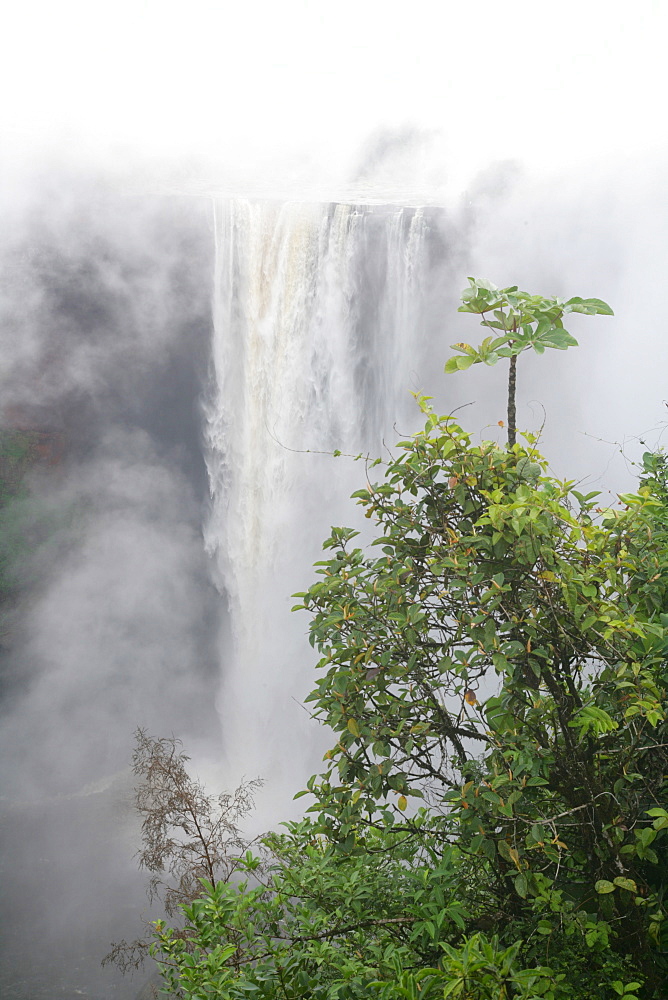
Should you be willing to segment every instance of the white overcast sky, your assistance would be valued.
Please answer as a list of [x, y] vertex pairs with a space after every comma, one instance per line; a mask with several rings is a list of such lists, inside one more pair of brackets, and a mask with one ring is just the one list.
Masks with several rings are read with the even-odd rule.
[[74, 157], [144, 154], [156, 158], [213, 156], [229, 165], [263, 161], [270, 167], [286, 159], [307, 157], [315, 172], [344, 171], [365, 136], [382, 128], [420, 127], [441, 132], [441, 146], [455, 176], [476, 164], [511, 157], [541, 168], [558, 167], [593, 159], [644, 154], [666, 145], [668, 5], [664, 0], [586, 0], [479, 2], [472, 0], [356, 0], [245, 0], [159, 0], [16, 0], [5, 7], [0, 45], [0, 124], [6, 154], [67, 148]]

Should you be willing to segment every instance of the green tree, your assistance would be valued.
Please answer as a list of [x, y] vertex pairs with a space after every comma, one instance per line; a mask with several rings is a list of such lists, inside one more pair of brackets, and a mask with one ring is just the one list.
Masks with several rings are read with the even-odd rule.
[[[311, 617], [310, 640], [320, 653], [320, 678], [308, 701], [336, 736], [322, 772], [309, 781], [311, 819], [271, 842], [275, 863], [271, 881], [255, 881], [250, 855], [247, 882], [216, 888], [186, 911], [191, 936], [177, 938], [161, 924], [156, 947], [184, 996], [265, 996], [326, 998], [454, 996], [490, 1000], [502, 997], [656, 997], [665, 986], [666, 914], [664, 900], [668, 819], [668, 731], [664, 711], [667, 677], [668, 479], [662, 457], [647, 455], [638, 490], [610, 509], [551, 476], [531, 434], [502, 448], [492, 441], [476, 445], [451, 416], [438, 417], [423, 396], [424, 430], [398, 445], [379, 482], [369, 481], [355, 496], [375, 525], [377, 538], [363, 551], [349, 528], [335, 528], [324, 544], [328, 557], [317, 564], [320, 579], [298, 598]], [[464, 351], [449, 370], [535, 348], [569, 346], [561, 321], [565, 311], [610, 313], [600, 300], [549, 300], [473, 281], [463, 308], [505, 325], [503, 337]]]
[[477, 363], [495, 364], [502, 358], [509, 358], [507, 424], [508, 446], [512, 447], [516, 442], [516, 397], [517, 359], [520, 354], [530, 349], [541, 355], [548, 348], [564, 350], [577, 345], [577, 341], [563, 326], [564, 316], [573, 313], [613, 315], [611, 308], [600, 299], [575, 297], [567, 300], [557, 297], [549, 298], [520, 291], [516, 285], [500, 289], [487, 280], [468, 278], [469, 286], [462, 294], [462, 304], [458, 311], [482, 316], [481, 324], [492, 332], [477, 349], [463, 342], [451, 346], [460, 353], [446, 362], [445, 371], [449, 373], [464, 370]]

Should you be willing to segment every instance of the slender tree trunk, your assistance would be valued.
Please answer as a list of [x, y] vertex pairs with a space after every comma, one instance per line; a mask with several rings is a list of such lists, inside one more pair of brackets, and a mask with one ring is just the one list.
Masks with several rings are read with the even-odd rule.
[[517, 355], [513, 355], [510, 359], [508, 383], [507, 429], [508, 448], [510, 449], [516, 444], [516, 407], [515, 403], [516, 397], [516, 377]]

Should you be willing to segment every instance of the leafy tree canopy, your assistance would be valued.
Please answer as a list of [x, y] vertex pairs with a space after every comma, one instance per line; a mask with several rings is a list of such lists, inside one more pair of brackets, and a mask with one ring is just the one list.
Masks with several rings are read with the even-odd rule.
[[[317, 568], [319, 578], [298, 600], [311, 616], [310, 640], [319, 653], [319, 679], [307, 702], [336, 736], [323, 770], [307, 783], [313, 802], [304, 821], [266, 839], [269, 862], [247, 854], [243, 881], [218, 884], [186, 909], [185, 933], [158, 925], [155, 947], [170, 985], [186, 997], [377, 998], [541, 998], [656, 997], [665, 991], [668, 936], [664, 898], [668, 857], [668, 729], [664, 712], [668, 640], [668, 472], [663, 456], [647, 454], [637, 490], [611, 508], [551, 475], [532, 434], [504, 448], [493, 442], [476, 444], [452, 416], [436, 416], [427, 397], [419, 397], [425, 429], [398, 445], [381, 478], [353, 494], [377, 530], [371, 545], [358, 548], [355, 530], [334, 527]], [[565, 312], [611, 313], [598, 299], [549, 300], [472, 281], [462, 306], [502, 333], [473, 356], [467, 347], [449, 370], [546, 346], [570, 346], [561, 324]]]

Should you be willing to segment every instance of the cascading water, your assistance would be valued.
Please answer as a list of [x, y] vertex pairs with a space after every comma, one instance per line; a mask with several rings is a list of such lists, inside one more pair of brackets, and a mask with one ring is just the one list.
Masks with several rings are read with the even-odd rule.
[[212, 384], [206, 412], [206, 444], [212, 503], [205, 534], [207, 549], [214, 559], [218, 587], [227, 596], [230, 630], [223, 641], [220, 709], [228, 760], [234, 772], [276, 779], [287, 765], [292, 782], [312, 771], [314, 728], [296, 702], [308, 692], [311, 657], [304, 637], [306, 621], [289, 615], [290, 593], [308, 586], [321, 541], [332, 523], [349, 523], [354, 513], [346, 497], [363, 479], [364, 469], [315, 452], [377, 452], [410, 405], [411, 372], [424, 348], [424, 289], [431, 255], [429, 218], [422, 208], [259, 202], [224, 200], [214, 205], [216, 247]]

